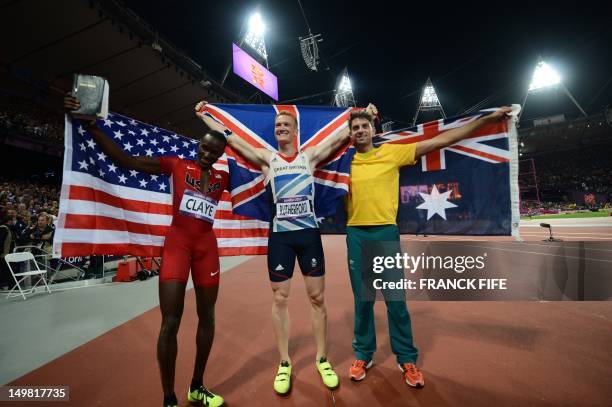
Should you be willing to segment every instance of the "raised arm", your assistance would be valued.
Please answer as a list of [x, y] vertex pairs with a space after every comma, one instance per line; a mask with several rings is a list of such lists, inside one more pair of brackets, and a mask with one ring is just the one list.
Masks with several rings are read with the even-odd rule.
[[[158, 159], [153, 157], [134, 157], [125, 153], [122, 149], [97, 127], [95, 120], [93, 120], [89, 123], [84, 125], [85, 129], [91, 134], [95, 142], [99, 144], [101, 149], [115, 162], [122, 167], [134, 169], [143, 172], [151, 174], [158, 174], [162, 172], [160, 163]], [[66, 95], [64, 99], [64, 109], [69, 115], [71, 111], [79, 109], [80, 105], [79, 101], [74, 97], [70, 95]]]
[[478, 129], [487, 124], [493, 123], [508, 119], [512, 107], [503, 107], [468, 124], [461, 127], [449, 130], [434, 138], [421, 142], [417, 142], [416, 149], [415, 158], [418, 158], [432, 151], [450, 146], [468, 137]]
[[195, 105], [195, 114], [211, 129], [227, 134], [228, 145], [248, 161], [252, 164], [261, 167], [269, 166], [272, 152], [264, 148], [255, 148], [229, 130], [225, 126], [204, 113], [203, 108], [207, 103], [206, 101], [202, 101]]
[[[347, 143], [350, 138], [350, 130], [347, 122], [347, 126], [342, 128], [342, 130], [337, 134], [324, 140], [320, 145], [306, 149], [304, 152], [309, 158], [311, 166], [315, 167], [320, 163], [326, 160], [327, 158], [341, 147]], [[365, 110], [373, 116], [377, 116], [378, 112], [376, 106], [370, 103]]]
[[342, 146], [347, 143], [350, 138], [348, 124], [337, 134], [324, 140], [320, 145], [306, 149], [304, 153], [308, 156], [311, 166], [315, 167], [322, 162]]

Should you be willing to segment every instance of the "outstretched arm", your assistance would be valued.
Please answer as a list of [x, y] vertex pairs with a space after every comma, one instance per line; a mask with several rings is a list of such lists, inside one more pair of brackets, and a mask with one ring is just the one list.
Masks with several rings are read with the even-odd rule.
[[468, 137], [478, 129], [487, 124], [498, 122], [507, 119], [511, 111], [511, 107], [503, 107], [493, 112], [480, 118], [464, 126], [447, 131], [433, 138], [416, 144], [415, 159], [420, 157], [432, 151], [450, 146]]
[[[101, 148], [111, 159], [122, 167], [134, 169], [143, 172], [151, 174], [157, 174], [162, 172], [160, 163], [158, 159], [153, 157], [134, 157], [125, 153], [122, 149], [97, 127], [95, 120], [84, 126]], [[79, 100], [69, 94], [64, 97], [64, 109], [69, 115], [71, 111], [79, 109], [80, 105]]]
[[[339, 133], [323, 141], [320, 145], [306, 149], [304, 152], [308, 157], [312, 166], [315, 167], [326, 159], [346, 143], [347, 143], [350, 137], [350, 130], [347, 122], [347, 126], [342, 129]], [[365, 110], [375, 117], [378, 113], [376, 106], [370, 103]]]
[[239, 137], [232, 133], [223, 125], [204, 113], [203, 108], [207, 103], [206, 101], [202, 101], [195, 105], [195, 113], [209, 128], [227, 134], [228, 145], [253, 165], [260, 167], [268, 166], [271, 156], [271, 152], [264, 148], [255, 148]]

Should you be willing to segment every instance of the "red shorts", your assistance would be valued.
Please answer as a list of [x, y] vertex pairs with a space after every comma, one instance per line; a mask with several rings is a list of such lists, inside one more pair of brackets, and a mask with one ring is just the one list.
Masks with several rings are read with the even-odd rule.
[[159, 278], [159, 282], [172, 281], [180, 281], [186, 283], [191, 269], [194, 285], [200, 287], [207, 287], [219, 285], [220, 269], [217, 241], [213, 231], [191, 233], [183, 228], [172, 226], [166, 236], [162, 252], [162, 263]]

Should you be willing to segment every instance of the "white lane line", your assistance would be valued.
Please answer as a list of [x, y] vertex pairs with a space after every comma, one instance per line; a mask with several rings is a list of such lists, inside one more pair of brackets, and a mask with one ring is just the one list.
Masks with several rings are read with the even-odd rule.
[[[562, 244], [555, 245], [554, 242], [550, 242], [546, 244], [541, 243], [529, 242], [525, 242], [524, 244], [531, 246], [538, 246], [553, 247], [557, 247], [559, 248], [564, 247], [570, 249], [574, 249], [579, 250], [580, 248], [576, 246], [570, 246]], [[612, 252], [612, 249], [602, 249], [585, 247], [584, 250], [595, 251]], [[571, 241], [573, 243], [578, 241]]]
[[511, 252], [526, 254], [532, 254], [549, 256], [556, 257], [561, 257], [570, 259], [574, 259], [581, 260], [583, 259], [587, 261], [596, 261], [603, 262], [612, 263], [612, 260], [598, 259], [589, 258], [585, 257], [585, 258], [574, 256], [561, 255], [548, 253], [535, 252], [520, 250], [507, 249], [487, 246], [469, 245], [460, 243], [456, 243], [456, 245], [486, 249], [497, 250]]
[[[568, 234], [574, 234], [579, 235], [583, 234], [588, 235], [603, 235], [612, 236], [612, 232], [607, 233], [591, 232], [576, 232], [562, 231], [559, 233]], [[546, 230], [543, 230], [539, 231], [528, 231], [522, 233], [524, 234], [539, 234], [543, 233], [548, 234], [550, 233]]]

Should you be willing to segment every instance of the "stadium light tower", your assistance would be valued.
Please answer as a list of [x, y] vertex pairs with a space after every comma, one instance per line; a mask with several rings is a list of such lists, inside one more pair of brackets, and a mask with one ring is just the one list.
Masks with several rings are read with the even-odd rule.
[[[265, 62], [266, 68], [269, 68], [268, 63], [268, 56], [265, 44], [264, 36], [266, 29], [266, 27], [262, 17], [257, 9], [247, 20], [244, 20], [239, 37], [238, 46], [242, 47], [244, 43], [248, 44], [263, 60]], [[232, 67], [232, 62], [230, 61], [221, 80], [221, 86], [224, 85], [228, 77]]]
[[551, 87], [555, 87], [561, 83], [561, 78], [559, 74], [549, 65], [547, 63], [540, 59], [534, 71], [531, 82], [528, 89], [529, 92], [532, 92]]
[[415, 126], [418, 115], [421, 111], [437, 111], [441, 114], [444, 119], [446, 116], [433, 85], [430, 78], [428, 78], [423, 88], [416, 111], [414, 116], [412, 125]]
[[559, 74], [554, 68], [549, 65], [540, 56], [533, 73], [532, 78], [526, 93], [522, 104], [522, 108], [518, 116], [518, 121], [525, 110], [525, 106], [527, 99], [530, 94], [543, 92], [554, 89], [561, 88], [564, 92], [586, 118], [587, 114], [563, 83]]
[[353, 107], [356, 105], [355, 102], [351, 83], [346, 66], [340, 75], [334, 98], [334, 105], [341, 107]]
[[249, 19], [247, 32], [244, 38], [244, 42], [256, 51], [266, 62], [267, 67], [267, 53], [265, 45], [264, 35], [266, 28], [260, 13], [258, 12], [254, 12]]

